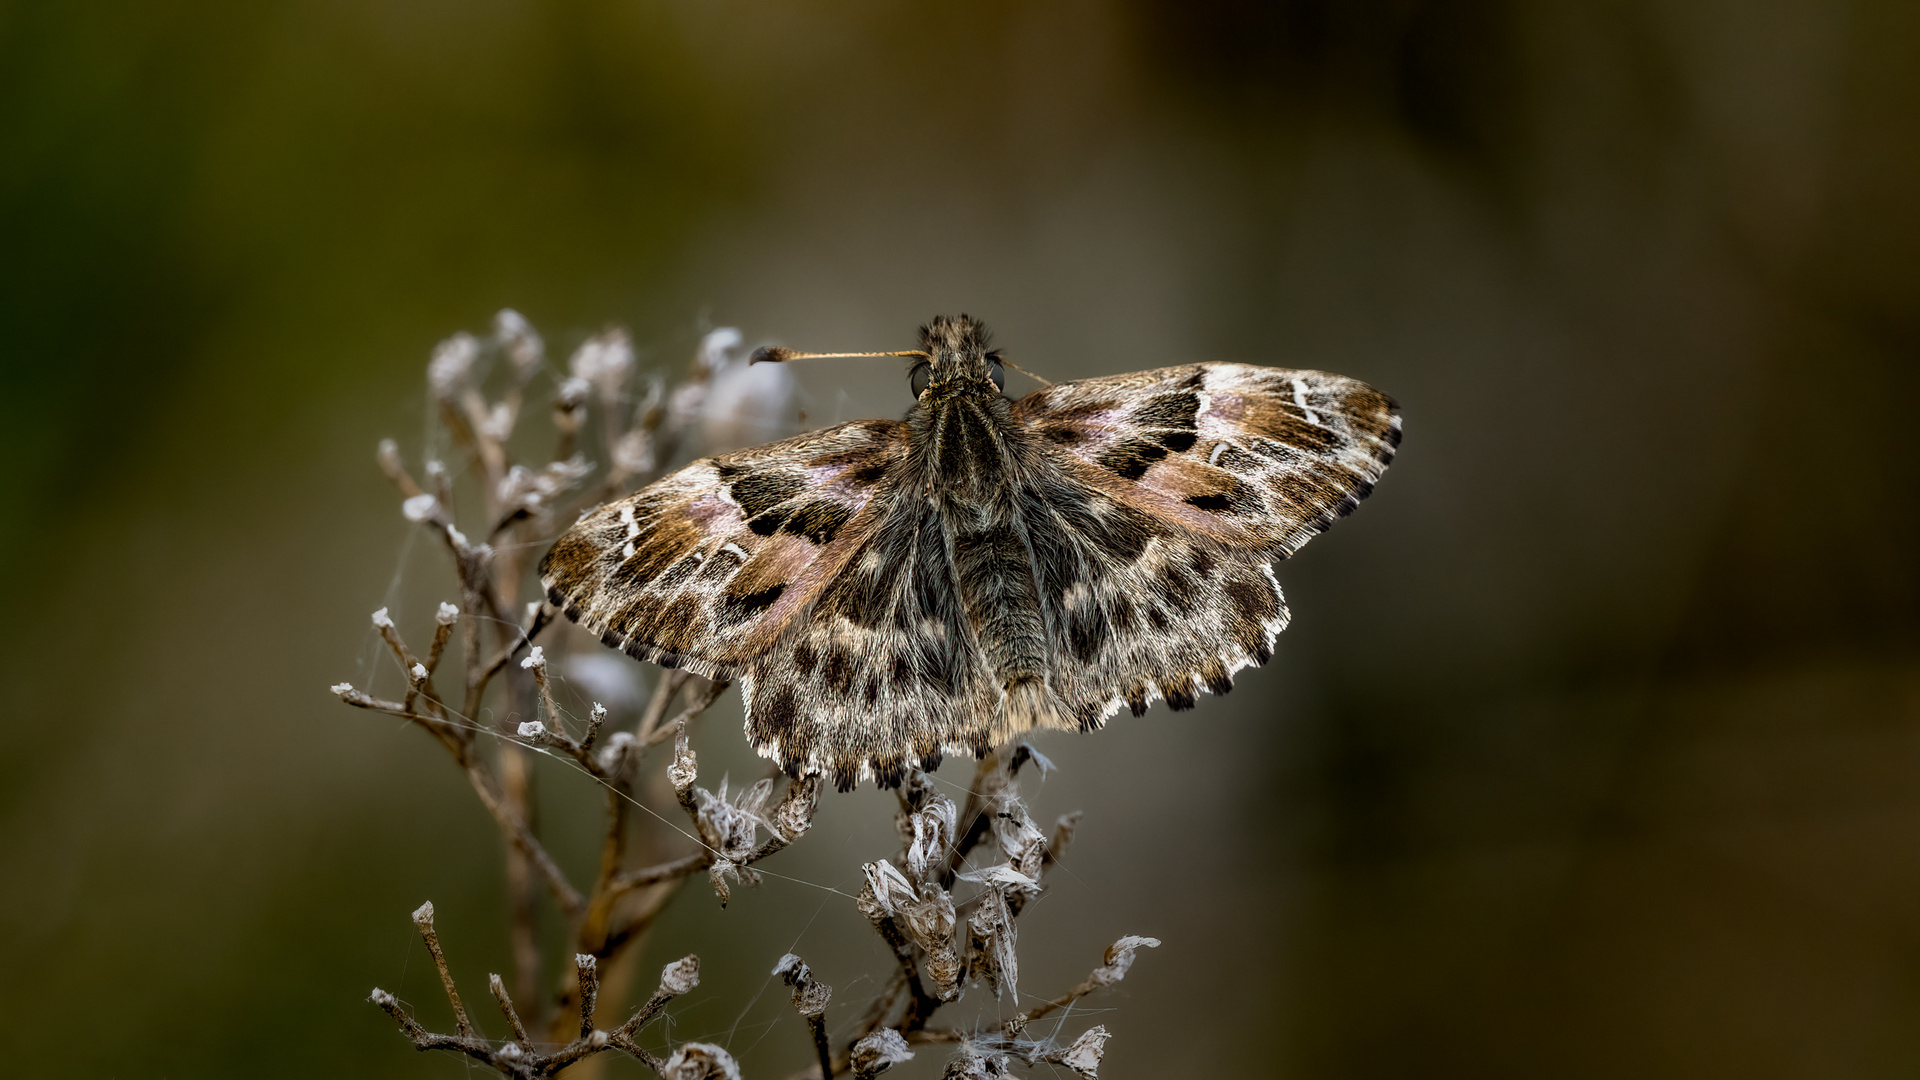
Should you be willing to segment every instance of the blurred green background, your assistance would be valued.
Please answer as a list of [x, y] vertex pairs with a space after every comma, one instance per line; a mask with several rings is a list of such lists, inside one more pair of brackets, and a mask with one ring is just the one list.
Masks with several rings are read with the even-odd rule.
[[[900, 349], [929, 315], [964, 310], [989, 320], [1012, 358], [1057, 380], [1207, 358], [1326, 368], [1370, 380], [1402, 400], [1408, 432], [1400, 462], [1358, 515], [1278, 570], [1296, 615], [1275, 662], [1228, 698], [1041, 744], [1059, 765], [1036, 809], [1089, 811], [1068, 877], [1023, 923], [1024, 988], [1046, 994], [1077, 979], [1122, 932], [1163, 938], [1096, 1016], [1114, 1031], [1105, 1076], [1908, 1077], [1920, 1070], [1920, 478], [1910, 446], [1920, 306], [1920, 7], [1895, 0], [1349, 0], [974, 3], [105, 2], [0, 4], [0, 566], [15, 612], [0, 643], [8, 779], [0, 787], [0, 1002], [21, 1076], [456, 1076], [460, 1062], [414, 1054], [364, 995], [377, 982], [445, 1019], [406, 913], [431, 897], [470, 997], [505, 961], [496, 835], [436, 746], [325, 693], [374, 667], [371, 608], [419, 620], [450, 588], [370, 460], [383, 435], [417, 454], [428, 414], [420, 374], [433, 342], [515, 306], [563, 353], [608, 322], [630, 325], [649, 362], [679, 365], [709, 325], [816, 348]], [[726, 1042], [762, 1077], [805, 1064], [804, 1036], [764, 973], [794, 944], [852, 1001], [885, 966], [845, 900], [773, 881], [720, 913], [698, 887], [682, 896], [646, 963], [701, 952], [707, 981], [674, 1015], [674, 1036]], [[816, 834], [768, 868], [831, 885], [886, 849], [888, 803], [870, 792], [832, 801]], [[904, 411], [905, 378], [830, 364], [801, 372], [810, 423]], [[593, 815], [557, 803], [548, 822], [567, 858], [587, 864]], [[701, 751], [746, 776], [731, 697]]]

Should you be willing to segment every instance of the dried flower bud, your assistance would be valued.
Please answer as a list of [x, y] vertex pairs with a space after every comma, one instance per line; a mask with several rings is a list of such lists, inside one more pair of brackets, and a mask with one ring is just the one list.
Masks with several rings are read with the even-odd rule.
[[969, 935], [968, 958], [969, 968], [985, 979], [997, 997], [1008, 997], [1018, 1001], [1017, 982], [1018, 975], [1015, 926], [1004, 893], [996, 889], [981, 894], [975, 911], [968, 920]]
[[739, 329], [732, 327], [718, 327], [706, 333], [697, 349], [695, 361], [695, 378], [707, 377], [739, 360], [737, 354], [743, 343], [743, 335]]
[[699, 985], [700, 965], [697, 955], [689, 955], [664, 967], [662, 971], [659, 986], [661, 993], [673, 996], [685, 995]]
[[[700, 406], [680, 415], [700, 415], [703, 439], [711, 451], [718, 451], [763, 443], [792, 428], [797, 384], [792, 373], [785, 364], [750, 364], [730, 351], [738, 346], [737, 335], [728, 349], [709, 352], [703, 342], [703, 361], [709, 364], [712, 376]], [[708, 336], [708, 342], [719, 343], [722, 330]], [[675, 407], [684, 408], [682, 401], [676, 400]]]
[[997, 891], [1007, 891], [1027, 893], [1036, 893], [1039, 889], [1039, 883], [1008, 864], [998, 864], [991, 866], [958, 874], [957, 879], [984, 884]]
[[602, 770], [611, 776], [620, 777], [638, 758], [638, 741], [631, 732], [621, 731], [609, 736], [597, 759]]
[[516, 419], [516, 411], [505, 402], [493, 404], [482, 418], [479, 428], [480, 434], [496, 442], [505, 442], [511, 435]]
[[544, 674], [546, 667], [546, 660], [542, 645], [533, 645], [528, 656], [523, 659], [520, 664], [522, 669], [533, 671]]
[[1057, 818], [1053, 835], [1049, 843], [1049, 853], [1052, 859], [1057, 862], [1064, 859], [1079, 823], [1083, 816], [1082, 811], [1075, 811]]
[[431, 901], [426, 901], [410, 915], [415, 924], [423, 930], [431, 929], [436, 909]]
[[941, 1000], [949, 1002], [958, 1000], [961, 996], [967, 969], [967, 964], [951, 942], [942, 942], [927, 951], [926, 970], [934, 984], [936, 996]]
[[409, 675], [413, 683], [417, 685], [424, 683], [427, 678], [429, 673], [424, 664], [416, 662], [409, 670]]
[[832, 997], [832, 987], [817, 979], [802, 959], [795, 954], [789, 953], [780, 958], [772, 972], [782, 978], [792, 990], [791, 999], [794, 1007], [802, 1017], [819, 1017], [823, 1014]]
[[958, 810], [950, 799], [936, 795], [928, 800], [920, 811], [909, 816], [912, 839], [906, 854], [907, 873], [911, 880], [918, 882], [927, 880], [929, 873], [937, 872], [944, 864], [947, 851], [953, 843]]
[[623, 394], [634, 366], [634, 351], [625, 329], [614, 328], [587, 340], [578, 348], [568, 362], [571, 375], [592, 384], [606, 401], [615, 401]]
[[882, 1028], [854, 1043], [852, 1050], [852, 1062], [856, 1077], [866, 1080], [910, 1059], [914, 1056], [904, 1038], [893, 1028]]
[[668, 1060], [662, 1070], [663, 1080], [740, 1080], [741, 1076], [738, 1066], [726, 1050], [711, 1044], [689, 1042], [678, 1048]]
[[951, 895], [935, 883], [922, 885], [918, 899], [899, 905], [899, 914], [909, 935], [924, 949], [930, 952], [951, 941], [957, 920]]
[[676, 793], [684, 793], [694, 782], [697, 777], [697, 759], [690, 747], [685, 725], [682, 724], [676, 736], [673, 760], [669, 769], [669, 780]]
[[383, 1008], [390, 1008], [396, 1005], [396, 999], [388, 992], [376, 986], [369, 995], [369, 1001]]
[[333, 685], [329, 688], [331, 692], [345, 699], [356, 693], [355, 687], [350, 683], [342, 682]]
[[724, 858], [719, 858], [708, 867], [710, 883], [723, 909], [730, 903], [731, 893], [729, 880], [739, 880], [739, 868], [735, 863]]
[[503, 309], [494, 316], [495, 336], [501, 343], [510, 361], [523, 378], [545, 362], [544, 341], [527, 320], [514, 309]]
[[787, 796], [775, 810], [770, 824], [774, 834], [787, 843], [797, 841], [810, 829], [818, 804], [822, 784], [818, 778], [811, 777], [790, 782]]
[[496, 1051], [497, 1055], [510, 1061], [520, 1058], [523, 1052], [518, 1044], [509, 1042], [502, 1046]]
[[643, 697], [637, 676], [638, 666], [621, 654], [610, 650], [595, 649], [590, 651], [577, 651], [566, 658], [564, 665], [565, 677], [573, 683], [590, 699], [607, 703], [611, 708], [622, 709], [638, 706]]
[[614, 446], [612, 453], [612, 463], [617, 470], [630, 474], [643, 474], [652, 472], [658, 465], [654, 438], [649, 430], [637, 426], [623, 434]]
[[866, 886], [859, 901], [860, 908], [870, 921], [878, 922], [895, 914], [900, 905], [915, 900], [915, 894], [911, 884], [889, 860], [879, 860], [862, 866], [866, 879]]
[[1064, 1065], [1088, 1080], [1095, 1080], [1109, 1034], [1104, 1026], [1097, 1026], [1080, 1035], [1057, 1060], [1059, 1064]]
[[392, 628], [394, 624], [389, 614], [388, 608], [382, 607], [371, 614], [372, 625], [377, 628], [388, 629]]
[[410, 522], [423, 523], [440, 516], [440, 503], [435, 495], [424, 493], [404, 500], [402, 506], [402, 514]]
[[1121, 938], [1107, 949], [1104, 956], [1105, 964], [1090, 974], [1089, 981], [1103, 987], [1119, 982], [1125, 975], [1134, 961], [1136, 951], [1141, 948], [1156, 948], [1162, 943], [1156, 938], [1129, 935]]
[[548, 733], [543, 724], [538, 721], [528, 721], [519, 724], [516, 730], [517, 735], [521, 738], [537, 744], [544, 742]]
[[958, 1055], [949, 1061], [942, 1075], [942, 1080], [999, 1080], [1009, 1075], [1009, 1060], [1006, 1055], [983, 1053], [975, 1048], [964, 1044]]
[[556, 409], [569, 412], [578, 409], [585, 403], [591, 392], [591, 384], [584, 379], [576, 377], [567, 377], [560, 382], [556, 391]]
[[724, 780], [717, 796], [702, 789], [695, 789], [695, 797], [698, 807], [695, 817], [696, 824], [705, 841], [721, 858], [735, 862], [743, 861], [754, 851], [755, 831], [759, 821], [759, 811], [771, 786], [770, 782], [763, 782], [741, 794], [737, 801], [728, 801]]
[[468, 385], [478, 352], [478, 341], [469, 334], [461, 332], [440, 342], [433, 351], [427, 371], [429, 388], [436, 397], [445, 400]]

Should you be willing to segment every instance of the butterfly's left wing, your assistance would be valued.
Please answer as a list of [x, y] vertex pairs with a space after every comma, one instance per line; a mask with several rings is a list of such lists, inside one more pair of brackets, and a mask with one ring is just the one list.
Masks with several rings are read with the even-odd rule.
[[874, 525], [869, 506], [904, 446], [904, 424], [868, 419], [697, 462], [584, 516], [555, 543], [538, 570], [552, 603], [608, 644], [645, 660], [715, 678], [732, 678], [751, 660], [765, 653], [794, 615], [805, 610]]

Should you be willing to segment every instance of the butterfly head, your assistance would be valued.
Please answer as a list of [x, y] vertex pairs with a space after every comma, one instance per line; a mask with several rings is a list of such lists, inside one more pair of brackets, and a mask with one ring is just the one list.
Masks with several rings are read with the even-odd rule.
[[985, 395], [998, 396], [1004, 387], [1005, 375], [998, 351], [991, 348], [988, 331], [981, 322], [963, 314], [956, 316], [938, 316], [920, 329], [922, 358], [916, 360], [911, 369], [911, 387], [916, 397], [925, 400], [929, 393], [941, 397]]

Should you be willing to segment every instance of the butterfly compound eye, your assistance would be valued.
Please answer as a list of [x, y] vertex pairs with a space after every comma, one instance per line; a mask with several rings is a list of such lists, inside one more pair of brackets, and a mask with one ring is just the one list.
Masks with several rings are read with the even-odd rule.
[[993, 360], [991, 364], [990, 377], [997, 390], [1004, 390], [1006, 378], [1003, 365], [997, 360]]
[[913, 394], [916, 398], [925, 392], [929, 385], [930, 379], [930, 364], [926, 361], [919, 361], [912, 366], [910, 373], [910, 387]]

